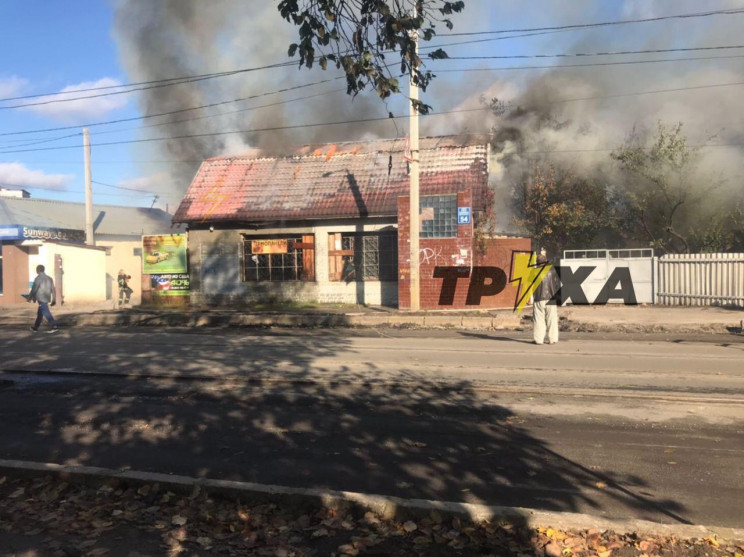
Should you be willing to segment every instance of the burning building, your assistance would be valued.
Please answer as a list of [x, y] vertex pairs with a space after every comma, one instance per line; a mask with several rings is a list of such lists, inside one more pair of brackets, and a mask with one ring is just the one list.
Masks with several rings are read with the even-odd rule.
[[[409, 307], [410, 257], [408, 215], [409, 170], [406, 139], [304, 146], [285, 156], [265, 156], [255, 151], [247, 155], [211, 158], [201, 165], [174, 217], [174, 222], [188, 224], [192, 302], [221, 303], [280, 300], [367, 304]], [[506, 281], [512, 250], [528, 250], [531, 242], [523, 238], [476, 238], [475, 222], [488, 211], [489, 147], [488, 137], [447, 136], [421, 139], [420, 148], [420, 257], [421, 308], [512, 307], [516, 292]], [[492, 287], [487, 297], [472, 297], [469, 278], [477, 274], [479, 281]], [[499, 276], [483, 277], [472, 271], [477, 267], [501, 270]]]

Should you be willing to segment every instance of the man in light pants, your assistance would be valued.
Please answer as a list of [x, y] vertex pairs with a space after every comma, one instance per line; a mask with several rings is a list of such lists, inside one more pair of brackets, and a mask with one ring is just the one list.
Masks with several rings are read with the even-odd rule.
[[[557, 302], [552, 300], [553, 296], [560, 290], [561, 282], [555, 270], [552, 266], [535, 290], [533, 296], [533, 338], [535, 344], [543, 345], [547, 328], [548, 344], [554, 344], [558, 342], [559, 336]], [[536, 260], [538, 264], [546, 264], [548, 260], [545, 252], [541, 251]]]

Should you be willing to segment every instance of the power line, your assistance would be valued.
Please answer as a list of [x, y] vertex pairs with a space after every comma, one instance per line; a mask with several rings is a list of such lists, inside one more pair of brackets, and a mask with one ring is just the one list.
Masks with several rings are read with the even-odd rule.
[[547, 54], [507, 55], [481, 56], [450, 56], [442, 59], [459, 60], [501, 59], [518, 59], [541, 58], [576, 57], [610, 56], [619, 55], [655, 54], [662, 53], [679, 52], [708, 51], [738, 49], [744, 48], [744, 45], [732, 45], [728, 46], [719, 46], [699, 47], [677, 48], [647, 50], [625, 51], [615, 51], [588, 53], [569, 53]]
[[[96, 147], [164, 141], [210, 137], [271, 131], [280, 131], [294, 129], [311, 128], [325, 126], [366, 123], [391, 120], [390, 116], [384, 116], [380, 117], [332, 122], [326, 122], [310, 124], [302, 124], [286, 126], [279, 126], [241, 130], [213, 132], [156, 138], [148, 138], [99, 143], [94, 143], [92, 146]], [[59, 146], [33, 149], [29, 149], [6, 151], [0, 151], [0, 154], [8, 154], [24, 152], [32, 152], [58, 150], [77, 148], [80, 146]], [[482, 107], [475, 109], [461, 109], [434, 113], [430, 113], [428, 116], [444, 115], [456, 113], [479, 111], [486, 110]], [[396, 119], [409, 118], [409, 115], [393, 117]]]
[[[0, 110], [5, 109], [19, 108], [100, 97], [127, 93], [185, 83], [195, 82], [260, 70], [292, 66], [298, 63], [294, 60], [253, 68], [248, 68], [219, 72], [146, 81], [127, 84], [95, 87], [66, 92], [59, 92], [4, 98], [0, 102], [64, 95], [79, 92], [87, 92], [105, 90], [116, 88], [129, 88], [122, 91], [115, 91], [98, 95], [93, 95], [63, 99], [52, 99], [36, 103], [28, 103], [20, 105], [0, 106]], [[511, 33], [530, 33], [525, 35], [515, 35], [496, 39], [505, 39], [586, 28], [650, 22], [672, 19], [683, 19], [714, 16], [715, 15], [732, 15], [744, 13], [744, 8], [721, 10], [664, 16], [649, 18], [547, 27], [542, 27], [519, 29], [508, 29], [467, 33], [453, 33], [438, 35], [443, 37], [472, 36]], [[443, 46], [455, 46], [479, 41], [462, 42], [443, 45], [422, 47], [423, 48], [439, 48]]]
[[42, 129], [0, 133], [0, 136], [5, 136], [68, 130], [83, 127], [89, 128], [99, 126], [130, 122], [171, 115], [229, 104], [255, 99], [276, 94], [284, 93], [300, 89], [344, 79], [344, 76], [336, 78], [332, 78], [306, 84], [283, 88], [272, 91], [229, 100], [206, 104], [182, 109], [178, 109], [155, 114], [82, 124], [73, 126], [67, 126]]
[[[36, 141], [36, 140], [29, 142], [25, 143], [21, 143], [17, 145], [13, 145], [13, 147], [25, 147], [40, 144], [52, 142], [82, 135], [82, 133], [76, 133], [74, 134], [70, 134], [58, 137], [41, 140]], [[8, 141], [18, 142], [19, 141], [29, 141], [27, 140], [5, 140]]]
[[744, 8], [733, 8], [735, 9], [709, 11], [684, 14], [679, 14], [646, 18], [610, 21], [547, 27], [507, 29], [477, 32], [459, 33], [450, 33], [438, 35], [447, 37], [488, 35], [492, 34], [513, 33], [537, 31], [553, 31], [583, 29], [589, 28], [642, 23], [655, 22], [674, 19], [685, 19], [707, 17], [719, 15], [732, 15], [744, 13]]
[[[744, 82], [737, 82], [712, 84], [653, 90], [583, 97], [564, 99], [558, 99], [546, 102], [546, 104], [556, 104], [585, 101], [648, 95], [697, 90], [725, 87], [740, 86], [744, 86]], [[202, 160], [149, 160], [105, 161], [96, 161], [96, 164], [130, 164], [134, 163], [161, 164], [197, 164], [203, 162]], [[79, 164], [81, 161], [51, 161], [46, 164]], [[121, 187], [94, 181], [97, 184], [115, 188], [128, 189]]]
[[[650, 18], [611, 21], [548, 27], [509, 29], [462, 33], [452, 33], [438, 34], [437, 37], [473, 36], [496, 34], [517, 33], [530, 33], [523, 35], [514, 35], [506, 38], [517, 38], [550, 32], [565, 31], [586, 28], [661, 21], [671, 19], [681, 19], [705, 17], [720, 15], [732, 15], [744, 13], [744, 7], [736, 9], [680, 14]], [[88, 92], [138, 87], [159, 84], [176, 84], [193, 80], [201, 80], [234, 75], [245, 72], [276, 67], [283, 67], [296, 65], [297, 61], [293, 60], [257, 68], [246, 68], [201, 74], [196, 74], [115, 85], [101, 86], [77, 89], [73, 91], [42, 93], [21, 96], [2, 98], [0, 102], [46, 97], [73, 93]], [[438, 48], [438, 46], [422, 46], [422, 48]], [[467, 43], [451, 43], [455, 45]]]
[[[188, 83], [192, 83], [226, 76], [255, 71], [289, 66], [295, 64], [295, 62], [285, 62], [261, 67], [241, 69], [228, 72], [222, 72], [214, 74], [208, 74], [204, 77], [185, 79], [179, 81], [167, 80], [170, 82], [131, 88], [121, 91], [115, 91], [104, 93], [67, 98], [57, 99], [51, 99], [39, 102], [19, 104], [6, 106], [0, 106], [0, 110], [23, 108], [89, 99], [130, 93], [140, 91]], [[46, 96], [57, 96], [75, 93], [78, 91], [68, 91], [70, 92], [54, 93]]]
[[[51, 128], [0, 133], [0, 136], [18, 135], [75, 129], [123, 123], [171, 115], [245, 101], [276, 94], [283, 93], [343, 79], [344, 75], [311, 83], [289, 87], [244, 97], [149, 115], [104, 121], [82, 124], [78, 126], [66, 126]], [[727, 46], [632, 51], [591, 53], [569, 53], [549, 55], [520, 55], [477, 57], [450, 57], [449, 60], [464, 59], [494, 59], [589, 56], [670, 52], [701, 50], [735, 49], [744, 48], [744, 44]], [[527, 66], [516, 66], [497, 68], [482, 68], [447, 70], [436, 70], [442, 72], [456, 72], [499, 70], [516, 70], [579, 67], [588, 67], [608, 65], [619, 65], [683, 61], [737, 58], [742, 56], [721, 56], [713, 57], [682, 58], [625, 62], [615, 62], [575, 65]], [[285, 101], [223, 113], [230, 114], [257, 109], [314, 97], [318, 94]], [[191, 119], [187, 119], [140, 127], [151, 127], [208, 118], [212, 116], [206, 116]]]
[[[600, 67], [622, 65], [648, 64], [673, 62], [700, 61], [734, 59], [744, 58], [744, 55], [731, 55], [729, 56], [703, 57], [693, 57], [662, 59], [629, 61], [602, 62], [583, 64], [570, 64], [535, 66], [507, 66], [487, 68], [446, 69], [436, 70], [438, 73], [453, 72], [501, 71], [522, 70], [547, 69], [580, 68]], [[447, 61], [439, 58], [436, 62]]]
[[118, 186], [94, 180], [90, 180], [95, 184], [116, 189], [131, 191], [141, 193], [161, 193], [153, 190], [145, 190], [133, 188], [130, 188], [122, 186]]

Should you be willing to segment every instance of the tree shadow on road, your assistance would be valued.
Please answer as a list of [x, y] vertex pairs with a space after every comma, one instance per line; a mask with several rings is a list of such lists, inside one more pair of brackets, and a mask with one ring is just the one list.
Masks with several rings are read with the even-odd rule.
[[[320, 335], [290, 332], [268, 335], [161, 335], [153, 339], [121, 334], [120, 342], [103, 332], [87, 333], [83, 350], [99, 363], [99, 373], [114, 368], [141, 374], [158, 372], [159, 379], [141, 377], [76, 379], [42, 376], [13, 376], [14, 387], [0, 390], [7, 425], [0, 434], [2, 458], [120, 468], [298, 487], [311, 487], [403, 497], [574, 512], [597, 512], [610, 508], [623, 515], [654, 521], [688, 523], [682, 504], [638, 491], [654, 488], [641, 479], [616, 477], [610, 466], [598, 471], [564, 457], [548, 442], [533, 436], [514, 413], [499, 403], [497, 396], [466, 381], [439, 382], [422, 379], [423, 374], [391, 381], [370, 361], [340, 369], [325, 368], [324, 357], [345, 352], [354, 360], [353, 349], [342, 331]], [[32, 348], [39, 354], [37, 369], [68, 366], [64, 337], [40, 338]], [[30, 350], [27, 340], [3, 341], [4, 348], [10, 355]], [[172, 371], [186, 376], [200, 368], [206, 379], [192, 380], [164, 377]]]

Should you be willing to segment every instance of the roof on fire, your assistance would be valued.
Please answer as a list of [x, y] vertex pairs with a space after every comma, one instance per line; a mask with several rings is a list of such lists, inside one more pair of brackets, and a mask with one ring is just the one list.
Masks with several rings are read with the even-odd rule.
[[[395, 216], [397, 212], [397, 198], [409, 193], [408, 141], [403, 139], [302, 146], [287, 156], [265, 156], [255, 150], [246, 155], [211, 158], [203, 162], [174, 216], [174, 222], [191, 223], [271, 221], [280, 220], [311, 220], [329, 218], [350, 218], [368, 216]], [[472, 189], [474, 210], [482, 208], [488, 181], [488, 140], [486, 136], [445, 136], [420, 139], [420, 195], [442, 195]]]

